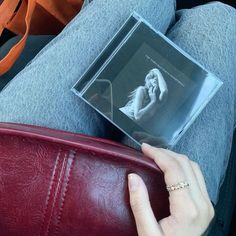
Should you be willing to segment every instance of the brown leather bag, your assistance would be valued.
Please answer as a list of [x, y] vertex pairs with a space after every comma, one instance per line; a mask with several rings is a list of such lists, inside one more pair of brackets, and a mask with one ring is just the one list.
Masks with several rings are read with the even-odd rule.
[[80, 10], [83, 4], [83, 0], [4, 0], [0, 6], [0, 37], [4, 29], [7, 29], [18, 35], [23, 35], [22, 39], [18, 42], [0, 62], [0, 76], [7, 72], [12, 66], [15, 62], [21, 53], [25, 45], [27, 38], [29, 34], [52, 35], [58, 34], [63, 28]]
[[125, 236], [137, 235], [133, 214], [130, 207], [127, 183], [127, 174], [135, 172], [143, 178], [148, 188], [151, 204], [155, 215], [158, 220], [169, 215], [168, 193], [166, 189], [163, 174], [153, 161], [143, 156], [143, 154], [131, 148], [108, 140], [72, 133], [44, 128], [25, 125], [0, 123], [0, 236], [20, 235], [29, 236], [35, 235], [80, 236], [102, 236], [106, 235]]

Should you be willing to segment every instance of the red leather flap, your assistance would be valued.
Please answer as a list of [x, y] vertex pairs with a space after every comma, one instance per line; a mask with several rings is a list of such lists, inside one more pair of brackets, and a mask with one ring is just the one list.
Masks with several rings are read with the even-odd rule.
[[96, 152], [113, 156], [114, 155], [120, 158], [126, 159], [132, 162], [133, 161], [146, 166], [155, 170], [160, 171], [160, 170], [154, 162], [147, 158], [140, 152], [134, 149], [116, 142], [110, 140], [89, 136], [83, 134], [75, 133], [59, 130], [51, 129], [44, 127], [23, 124], [11, 123], [0, 123], [0, 135], [3, 134], [15, 135], [21, 137], [25, 137], [45, 141], [66, 145], [72, 146], [76, 148], [81, 148]]
[[30, 236], [35, 235], [61, 235], [65, 236], [82, 235], [137, 235], [136, 229], [129, 203], [127, 184], [127, 175], [132, 172], [138, 173], [145, 180], [150, 196], [150, 201], [157, 219], [162, 218], [169, 215], [168, 193], [166, 189], [162, 173], [152, 162], [148, 160], [138, 151], [113, 142], [78, 134], [38, 127], [5, 123], [0, 123], [0, 228], [1, 236], [18, 235]]

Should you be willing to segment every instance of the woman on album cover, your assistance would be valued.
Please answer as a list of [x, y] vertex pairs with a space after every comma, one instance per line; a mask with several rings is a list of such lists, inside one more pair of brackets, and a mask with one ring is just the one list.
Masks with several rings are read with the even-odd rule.
[[159, 69], [155, 68], [149, 71], [145, 78], [145, 86], [140, 86], [131, 92], [129, 96], [129, 100], [127, 104], [123, 107], [119, 108], [123, 113], [133, 120], [139, 122], [137, 123], [142, 123], [152, 117], [159, 107], [163, 105], [167, 98], [168, 90], [167, 85], [164, 78]]

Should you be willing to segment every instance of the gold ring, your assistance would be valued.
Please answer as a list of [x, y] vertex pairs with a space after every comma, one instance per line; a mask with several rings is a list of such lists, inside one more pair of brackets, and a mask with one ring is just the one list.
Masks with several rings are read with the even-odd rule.
[[172, 191], [177, 190], [188, 187], [189, 185], [189, 183], [185, 182], [179, 182], [179, 183], [171, 185], [167, 185], [166, 187], [169, 192]]

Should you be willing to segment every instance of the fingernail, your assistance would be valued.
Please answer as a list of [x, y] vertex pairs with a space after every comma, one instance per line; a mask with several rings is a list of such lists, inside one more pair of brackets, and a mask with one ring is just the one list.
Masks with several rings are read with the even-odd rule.
[[143, 148], [147, 147], [151, 147], [152, 146], [146, 143], [142, 143], [142, 147], [145, 147]]
[[128, 177], [128, 183], [130, 191], [134, 192], [135, 190], [136, 192], [139, 186], [139, 181], [138, 177], [134, 174], [129, 174]]

